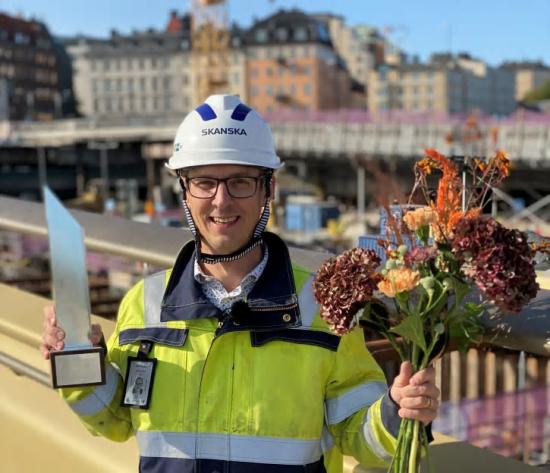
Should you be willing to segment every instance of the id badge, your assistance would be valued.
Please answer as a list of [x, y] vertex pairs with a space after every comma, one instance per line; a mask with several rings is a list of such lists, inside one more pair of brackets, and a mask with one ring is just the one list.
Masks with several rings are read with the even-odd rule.
[[149, 407], [153, 385], [156, 362], [156, 358], [146, 358], [128, 357], [128, 366], [124, 390], [124, 397], [121, 405], [125, 407], [131, 407], [145, 409]]

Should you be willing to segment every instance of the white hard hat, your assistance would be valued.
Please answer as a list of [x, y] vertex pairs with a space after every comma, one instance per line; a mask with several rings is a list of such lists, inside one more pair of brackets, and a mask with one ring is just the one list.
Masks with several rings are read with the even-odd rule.
[[188, 114], [178, 128], [174, 142], [173, 153], [168, 162], [167, 167], [174, 170], [198, 166], [220, 164], [235, 164], [253, 166], [275, 169], [281, 168], [283, 164], [275, 151], [274, 144], [270, 128], [258, 113], [241, 102], [237, 95], [211, 95], [204, 103]]

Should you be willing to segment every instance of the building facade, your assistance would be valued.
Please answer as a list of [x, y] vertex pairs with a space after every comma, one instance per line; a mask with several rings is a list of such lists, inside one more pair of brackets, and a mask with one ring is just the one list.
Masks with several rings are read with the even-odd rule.
[[0, 14], [0, 80], [4, 80], [4, 87], [7, 87], [9, 100], [7, 117], [12, 120], [50, 120], [61, 115], [56, 58], [51, 35], [45, 25], [38, 21], [12, 17], [4, 14]]
[[506, 62], [502, 64], [502, 67], [510, 70], [515, 74], [515, 97], [518, 102], [523, 100], [528, 93], [544, 84], [546, 82], [550, 81], [550, 67], [541, 62], [527, 62]]
[[185, 32], [171, 33], [148, 30], [143, 32], [135, 32], [129, 35], [122, 35], [115, 31], [111, 32], [111, 38], [106, 40], [81, 37], [65, 40], [65, 45], [73, 63], [73, 81], [79, 112], [86, 116], [149, 116], [186, 113], [192, 105], [192, 82], [190, 44], [189, 36]]
[[494, 115], [507, 115], [515, 109], [515, 76], [509, 71], [502, 68], [493, 68], [482, 62], [466, 55], [452, 56], [447, 54], [433, 55], [428, 64], [408, 63], [395, 66], [383, 65], [370, 72], [368, 102], [369, 110], [375, 112], [389, 110], [402, 110], [414, 112], [432, 112], [467, 113], [475, 110]]
[[343, 61], [334, 48], [326, 24], [309, 15], [295, 9], [287, 11], [282, 10], [254, 24], [246, 33], [245, 37], [247, 64], [248, 92], [248, 102], [263, 114], [287, 110], [315, 111], [333, 109], [351, 108], [355, 103], [352, 87], [352, 79]]

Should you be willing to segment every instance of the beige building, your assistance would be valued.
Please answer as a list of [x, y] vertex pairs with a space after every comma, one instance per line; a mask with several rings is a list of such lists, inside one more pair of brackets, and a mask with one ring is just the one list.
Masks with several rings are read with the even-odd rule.
[[550, 81], [550, 68], [541, 62], [507, 62], [502, 65], [502, 67], [512, 70], [515, 74], [515, 97], [518, 102], [525, 98], [526, 94], [544, 84], [545, 82]]
[[515, 107], [514, 95], [515, 91], [514, 74], [504, 69], [491, 67], [466, 55], [456, 56], [444, 54], [433, 56], [429, 64], [404, 64], [397, 66], [383, 65], [370, 72], [369, 80], [368, 106], [370, 111], [401, 110], [416, 112], [433, 112], [466, 113], [473, 110], [479, 110], [488, 114], [504, 115], [512, 112]]
[[113, 31], [110, 39], [75, 38], [65, 41], [65, 46], [73, 61], [73, 85], [80, 113], [86, 116], [147, 116], [186, 113], [192, 106], [192, 88], [190, 42], [185, 34], [166, 33], [150, 30], [125, 36]]
[[313, 16], [327, 25], [333, 46], [337, 53], [342, 57], [351, 76], [356, 81], [365, 85], [367, 80], [368, 71], [375, 66], [380, 57], [377, 53], [377, 45], [383, 52], [382, 40], [374, 28], [370, 28], [366, 26], [359, 26], [351, 27], [346, 25], [343, 17], [339, 15], [327, 14], [319, 14]]

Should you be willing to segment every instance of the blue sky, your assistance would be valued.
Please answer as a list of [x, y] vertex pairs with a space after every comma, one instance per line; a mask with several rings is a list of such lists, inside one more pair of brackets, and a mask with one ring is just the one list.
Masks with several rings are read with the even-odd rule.
[[[343, 15], [349, 24], [365, 23], [381, 28], [393, 26], [393, 39], [407, 51], [425, 60], [431, 52], [451, 49], [455, 52], [466, 51], [493, 64], [497, 64], [506, 59], [521, 60], [543, 60], [550, 65], [550, 0], [346, 0], [338, 2], [331, 0], [256, 0], [252, 1], [232, 0], [230, 4], [230, 17], [245, 27], [250, 25], [254, 17], [261, 18], [280, 8], [297, 7], [309, 12], [330, 12]], [[72, 35], [78, 33], [100, 36], [107, 36], [113, 27], [123, 32], [150, 27], [161, 28], [165, 25], [170, 9], [177, 9], [182, 11], [188, 7], [190, 0], [50, 0], [0, 0], [0, 10], [12, 14], [20, 12], [27, 16], [33, 15], [46, 22], [52, 32], [61, 35]]]

